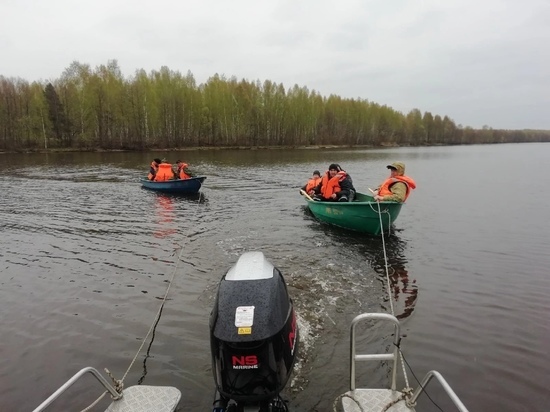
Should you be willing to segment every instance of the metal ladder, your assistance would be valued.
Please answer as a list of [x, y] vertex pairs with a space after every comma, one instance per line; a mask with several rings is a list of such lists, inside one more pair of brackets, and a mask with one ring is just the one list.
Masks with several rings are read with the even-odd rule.
[[82, 369], [71, 378], [41, 404], [32, 412], [40, 412], [45, 410], [77, 381], [83, 376], [88, 373], [92, 374], [110, 394], [113, 401], [105, 412], [173, 412], [177, 406], [181, 397], [181, 393], [177, 388], [166, 386], [158, 386], [136, 385], [123, 390], [122, 393], [118, 393], [112, 385], [93, 367], [87, 367]]
[[[433, 370], [427, 373], [419, 387], [415, 389], [409, 400], [404, 397], [402, 393], [396, 390], [396, 376], [398, 367], [400, 335], [400, 325], [399, 320], [390, 314], [378, 313], [365, 313], [355, 317], [351, 323], [350, 338], [350, 390], [341, 396], [343, 411], [348, 412], [406, 412], [415, 411], [414, 406], [417, 400], [431, 380], [435, 377], [460, 412], [469, 412], [440, 373]], [[375, 320], [388, 321], [394, 324], [393, 352], [385, 354], [356, 354], [355, 333], [356, 324], [366, 320]], [[391, 384], [389, 389], [368, 389], [362, 388], [356, 389], [355, 375], [356, 361], [393, 361]]]

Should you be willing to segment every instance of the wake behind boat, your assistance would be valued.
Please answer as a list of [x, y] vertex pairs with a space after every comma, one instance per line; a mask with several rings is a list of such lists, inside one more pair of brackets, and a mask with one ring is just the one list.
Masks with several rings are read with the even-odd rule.
[[143, 187], [147, 189], [166, 193], [181, 194], [194, 194], [198, 193], [206, 177], [194, 177], [187, 179], [178, 179], [162, 181], [152, 181], [146, 178], [141, 178], [140, 181]]
[[385, 201], [376, 202], [372, 196], [357, 192], [353, 202], [335, 202], [315, 201], [304, 192], [302, 192], [308, 204], [309, 209], [316, 218], [320, 221], [351, 230], [376, 235], [380, 234], [382, 231], [386, 231], [397, 218], [404, 203], [397, 202]]

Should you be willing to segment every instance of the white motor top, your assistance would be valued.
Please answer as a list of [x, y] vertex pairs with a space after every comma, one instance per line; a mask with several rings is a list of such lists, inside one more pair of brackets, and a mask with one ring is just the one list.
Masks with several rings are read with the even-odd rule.
[[246, 252], [240, 256], [237, 262], [227, 273], [225, 279], [235, 281], [269, 279], [273, 277], [274, 267], [265, 257], [263, 253], [259, 251], [253, 251], [251, 252]]

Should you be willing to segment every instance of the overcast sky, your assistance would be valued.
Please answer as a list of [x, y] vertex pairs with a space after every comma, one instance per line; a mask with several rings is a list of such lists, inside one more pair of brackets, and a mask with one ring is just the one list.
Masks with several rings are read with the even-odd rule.
[[29, 81], [57, 79], [74, 60], [95, 67], [116, 58], [125, 77], [132, 76], [137, 69], [158, 70], [163, 66], [185, 73], [190, 70], [200, 84], [216, 73], [251, 80], [269, 80], [283, 84], [288, 89], [297, 83], [326, 96], [333, 94], [351, 98], [360, 98], [386, 105], [405, 113], [414, 108], [449, 117], [463, 126], [515, 129], [529, 128], [550, 130], [550, 0], [201, 0], [158, 0], [152, 1], [130, 0], [0, 0], [0, 76], [19, 77]]

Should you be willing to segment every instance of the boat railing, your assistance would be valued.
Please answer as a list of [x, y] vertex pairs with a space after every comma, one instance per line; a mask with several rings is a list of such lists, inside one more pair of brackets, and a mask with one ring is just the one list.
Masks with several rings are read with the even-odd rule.
[[[350, 334], [350, 389], [355, 390], [356, 386], [355, 375], [356, 365], [356, 361], [392, 361], [393, 365], [392, 370], [391, 389], [395, 391], [396, 385], [396, 376], [398, 353], [398, 347], [400, 339], [400, 325], [398, 319], [389, 314], [377, 313], [364, 313], [357, 316], [352, 320]], [[384, 354], [356, 354], [356, 344], [355, 339], [356, 333], [355, 331], [357, 324], [367, 320], [382, 320], [392, 322], [395, 328], [394, 339], [394, 348], [392, 353]]]
[[418, 388], [416, 388], [410, 401], [411, 404], [414, 404], [418, 398], [425, 390], [430, 381], [435, 377], [439, 382], [454, 404], [460, 412], [468, 412], [466, 407], [459, 398], [444, 378], [439, 372], [433, 370], [429, 371], [423, 379]]
[[107, 408], [106, 412], [123, 412], [136, 411], [159, 412], [174, 412], [181, 398], [181, 393], [176, 387], [166, 386], [134, 385], [126, 388], [120, 393], [95, 369], [91, 367], [86, 367], [78, 372], [48, 398], [32, 411], [35, 412], [42, 412], [64, 393], [77, 381], [83, 376], [88, 373], [95, 377], [106, 390], [89, 406], [84, 410], [88, 410], [96, 405], [102, 399], [105, 394], [110, 393], [112, 400], [111, 405]]
[[[396, 372], [398, 368], [399, 350], [399, 346], [401, 338], [400, 333], [400, 324], [398, 319], [390, 314], [378, 313], [366, 313], [356, 316], [352, 321], [350, 331], [350, 388], [353, 392], [356, 388], [356, 361], [392, 361], [391, 391], [395, 391], [396, 387]], [[357, 324], [367, 320], [377, 320], [386, 321], [394, 324], [393, 349], [391, 353], [383, 354], [356, 354], [356, 344], [355, 339], [356, 335], [355, 331]], [[469, 412], [447, 382], [439, 372], [433, 370], [428, 372], [421, 382], [419, 387], [415, 389], [411, 397], [407, 402], [408, 405], [414, 405], [419, 396], [425, 391], [426, 387], [434, 377], [441, 385], [454, 404], [460, 412]]]
[[96, 378], [99, 382], [111, 395], [113, 400], [117, 400], [122, 398], [122, 394], [117, 392], [115, 388], [101, 375], [99, 371], [92, 367], [87, 367], [82, 369], [78, 372], [49, 397], [36, 408], [32, 412], [39, 412], [43, 411], [52, 403], [57, 399], [65, 392], [76, 382], [85, 375], [89, 373]]

